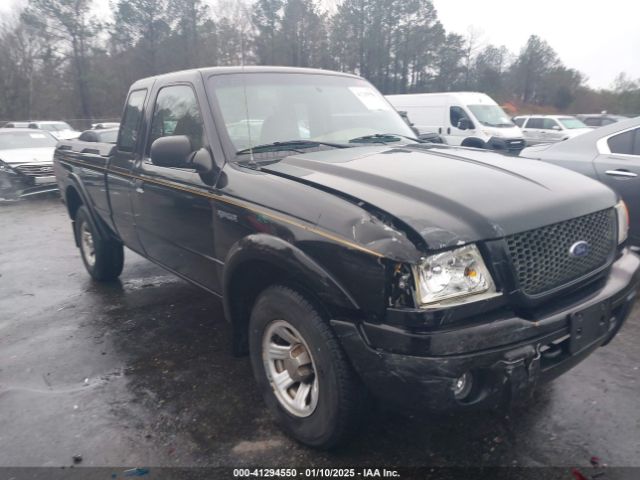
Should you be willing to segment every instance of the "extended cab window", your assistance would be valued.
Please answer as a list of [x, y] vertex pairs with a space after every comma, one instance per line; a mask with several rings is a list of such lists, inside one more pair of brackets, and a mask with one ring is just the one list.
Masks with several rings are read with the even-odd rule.
[[202, 146], [203, 128], [202, 119], [195, 94], [192, 88], [186, 85], [175, 85], [162, 88], [159, 92], [156, 100], [151, 127], [151, 134], [147, 150], [149, 151], [150, 146], [156, 139], [168, 136], [185, 135], [190, 139], [193, 150], [199, 150]]
[[118, 140], [118, 149], [122, 151], [131, 152], [135, 149], [139, 135], [140, 121], [142, 114], [144, 102], [147, 90], [139, 90], [131, 93], [126, 105]]
[[[621, 133], [610, 138], [609, 137], [608, 143], [611, 153], [617, 154], [621, 154], [630, 155], [634, 154], [634, 137], [638, 136], [636, 133], [637, 129]], [[636, 151], [635, 154], [639, 154], [640, 152]], [[638, 145], [636, 140], [636, 150]]]

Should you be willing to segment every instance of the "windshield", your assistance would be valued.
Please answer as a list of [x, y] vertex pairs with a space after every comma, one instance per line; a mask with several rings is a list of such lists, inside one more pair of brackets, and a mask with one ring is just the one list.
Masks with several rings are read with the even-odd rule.
[[514, 124], [501, 108], [497, 105], [468, 105], [469, 110], [470, 110], [481, 124], [488, 127], [507, 128], [514, 127]]
[[57, 140], [49, 134], [45, 132], [29, 132], [14, 131], [10, 132], [0, 132], [0, 150], [18, 149], [27, 148], [55, 147]]
[[566, 118], [558, 118], [559, 122], [567, 129], [574, 129], [587, 128], [589, 127], [580, 120], [576, 118], [568, 117], [564, 117]]
[[[215, 76], [209, 80], [209, 86], [221, 112], [228, 135], [236, 150], [239, 151], [260, 145], [299, 140], [323, 142], [348, 145], [350, 140], [365, 136], [379, 134], [394, 134], [415, 137], [414, 133], [378, 91], [364, 80], [334, 75], [277, 73], [247, 73]], [[378, 141], [408, 141], [403, 138], [391, 139], [382, 136]]]

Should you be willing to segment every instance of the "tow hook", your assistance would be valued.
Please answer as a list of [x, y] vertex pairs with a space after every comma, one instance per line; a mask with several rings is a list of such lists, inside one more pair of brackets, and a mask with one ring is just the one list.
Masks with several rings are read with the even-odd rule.
[[509, 351], [505, 353], [503, 359], [497, 362], [494, 367], [502, 371], [504, 375], [504, 381], [509, 384], [510, 388], [511, 398], [512, 402], [519, 402], [530, 398], [539, 377], [541, 353], [540, 352], [540, 345], [529, 345]]

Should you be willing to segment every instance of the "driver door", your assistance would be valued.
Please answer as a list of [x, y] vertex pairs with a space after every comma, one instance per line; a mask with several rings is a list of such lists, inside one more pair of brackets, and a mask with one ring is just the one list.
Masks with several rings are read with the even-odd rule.
[[[475, 126], [463, 108], [458, 106], [451, 106], [449, 109], [449, 123], [450, 125], [447, 129], [447, 140], [450, 145], [461, 145], [464, 139], [475, 134]], [[466, 121], [470, 128], [466, 129], [460, 129], [459, 126], [461, 120]]]
[[133, 197], [133, 204], [138, 235], [148, 256], [166, 268], [214, 292], [219, 291], [217, 276], [217, 263], [214, 248], [213, 211], [210, 186], [204, 183], [196, 169], [159, 166], [152, 162], [149, 154], [151, 144], [158, 138], [176, 135], [187, 135], [194, 151], [208, 146], [196, 92], [191, 84], [182, 83], [162, 87], [157, 91], [151, 121], [150, 130], [142, 157], [134, 170], [137, 177]]

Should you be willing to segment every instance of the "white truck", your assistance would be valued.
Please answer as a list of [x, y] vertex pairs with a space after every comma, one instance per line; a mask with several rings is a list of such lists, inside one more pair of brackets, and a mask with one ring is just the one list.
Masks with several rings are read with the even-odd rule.
[[406, 112], [408, 117], [420, 134], [433, 133], [439, 134], [447, 144], [504, 151], [516, 154], [524, 148], [525, 142], [521, 131], [494, 100], [486, 94], [475, 92], [451, 92], [447, 93], [436, 93], [393, 95], [386, 96], [390, 103], [400, 112]]

